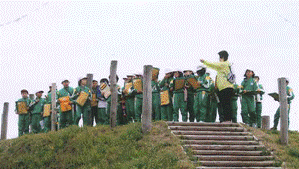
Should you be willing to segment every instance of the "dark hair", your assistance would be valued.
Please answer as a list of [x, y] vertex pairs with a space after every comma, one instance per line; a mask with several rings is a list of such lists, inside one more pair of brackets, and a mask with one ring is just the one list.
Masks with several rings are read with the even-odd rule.
[[259, 76], [254, 76], [254, 78], [258, 78], [260, 80]]
[[223, 50], [224, 51], [221, 51], [218, 53], [221, 59], [222, 58], [223, 58], [225, 62], [226, 61], [227, 61], [229, 55], [227, 51]]
[[100, 81], [100, 83], [105, 83], [105, 81], [108, 85], [109, 83], [109, 82], [107, 78], [102, 78]]
[[99, 82], [97, 80], [93, 80], [92, 82]]
[[[116, 77], [116, 82], [118, 82], [119, 78], [117, 74]], [[110, 76], [109, 74], [109, 78], [110, 80]]]
[[254, 71], [247, 69], [245, 72], [244, 76], [246, 79], [246, 72], [248, 71], [252, 71], [253, 75], [252, 76], [254, 79], [255, 75]]

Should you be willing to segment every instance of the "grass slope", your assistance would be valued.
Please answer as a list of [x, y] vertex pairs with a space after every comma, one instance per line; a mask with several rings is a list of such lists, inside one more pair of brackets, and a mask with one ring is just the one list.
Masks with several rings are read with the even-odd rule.
[[152, 169], [157, 168], [185, 169], [194, 168], [191, 162], [181, 148], [179, 139], [172, 135], [164, 122], [155, 122], [150, 133], [144, 136], [141, 131], [141, 124], [137, 123], [116, 127], [113, 131], [108, 126], [86, 127], [80, 128], [76, 126], [72, 126], [57, 132], [51, 132], [46, 134], [26, 135], [16, 139], [0, 141], [0, 164], [1, 168], [101, 168], [106, 169], [110, 168], [114, 169], [123, 168], [137, 169], [150, 168]]
[[257, 129], [244, 125], [249, 131], [253, 132], [253, 133], [258, 139], [262, 141], [262, 143], [272, 151], [273, 151], [275, 156], [279, 158], [279, 160], [285, 163], [284, 166], [285, 167], [289, 169], [298, 169], [299, 167], [299, 135], [298, 131], [289, 131], [288, 136], [289, 134], [289, 145], [287, 146], [283, 146], [280, 142], [280, 132], [271, 130], [270, 131], [266, 130]]

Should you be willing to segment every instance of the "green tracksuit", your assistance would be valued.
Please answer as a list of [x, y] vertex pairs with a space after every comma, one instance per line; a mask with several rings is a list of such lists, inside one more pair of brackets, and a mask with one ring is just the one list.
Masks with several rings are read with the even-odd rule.
[[137, 91], [135, 88], [133, 92], [135, 95], [134, 106], [136, 107], [134, 108], [135, 114], [135, 118], [137, 122], [141, 122], [142, 107], [143, 105], [143, 93], [137, 93]]
[[160, 104], [161, 106], [160, 92], [159, 83], [152, 80], [151, 82], [152, 92], [152, 120], [159, 121], [157, 120], [161, 120], [161, 111], [160, 106], [161, 108]]
[[[173, 115], [173, 119], [174, 121], [178, 121], [179, 119], [179, 110], [181, 111], [182, 117], [182, 121], [185, 122], [187, 121], [187, 102], [185, 100], [184, 92], [184, 88], [176, 90], [176, 85], [175, 85], [177, 80], [186, 79], [183, 77], [177, 77], [179, 78], [174, 78], [174, 80], [170, 83], [170, 87], [174, 89], [173, 92], [173, 108], [174, 110]], [[186, 80], [184, 83], [185, 86], [186, 82]]]
[[[19, 137], [23, 135], [24, 134], [28, 134], [29, 132], [29, 122], [30, 124], [29, 117], [29, 112], [26, 114], [19, 114], [18, 129], [18, 135]], [[18, 111], [17, 104], [17, 102], [26, 102], [28, 108], [31, 102], [32, 101], [28, 98], [22, 98], [17, 101], [15, 107], [16, 105], [15, 110]]]
[[233, 123], [237, 123], [237, 114], [238, 106], [237, 101], [239, 96], [240, 90], [239, 86], [236, 84], [234, 84], [234, 95], [233, 95], [231, 103], [232, 104], [231, 108], [232, 106], [232, 121]]
[[260, 128], [261, 128], [261, 124], [262, 118], [261, 120], [262, 108], [262, 99], [263, 101], [262, 95], [265, 93], [262, 85], [260, 84], [257, 85], [259, 90], [261, 91], [260, 93], [256, 95], [256, 106], [257, 122], [257, 127]]
[[41, 132], [41, 128], [40, 123], [43, 112], [43, 108], [45, 103], [46, 103], [44, 99], [42, 98], [37, 97], [34, 101], [35, 102], [32, 107], [33, 107], [32, 110], [32, 132], [35, 133], [39, 133]]
[[[72, 110], [67, 111], [63, 112], [62, 113], [61, 109], [59, 110], [60, 114], [60, 122], [59, 120], [60, 126], [59, 126], [61, 129], [69, 126], [74, 124], [74, 119], [73, 115]], [[69, 87], [65, 88], [65, 87], [61, 89], [57, 92], [57, 99], [67, 96], [68, 96], [72, 97], [74, 92], [74, 89], [71, 87]], [[72, 99], [69, 100], [72, 101]]]
[[[241, 114], [243, 121], [243, 123], [248, 124], [251, 126], [253, 126], [253, 124], [256, 124], [256, 118], [255, 103], [255, 99], [254, 95], [249, 93], [249, 92], [256, 91], [257, 89], [257, 85], [254, 79], [252, 78], [247, 79], [245, 78], [242, 83], [241, 85], [242, 89], [241, 91], [242, 95], [241, 108]], [[244, 93], [244, 90], [246, 90], [246, 93]]]
[[[77, 125], [78, 125], [81, 118], [81, 114], [83, 114], [83, 126], [91, 126], [91, 107], [90, 102], [91, 96], [91, 92], [89, 88], [85, 86], [78, 86], [74, 91], [74, 98], [73, 98], [75, 103], [77, 104], [77, 108], [76, 112], [74, 116], [74, 124]], [[84, 92], [88, 94], [89, 95], [84, 105], [82, 106], [81, 106], [75, 101], [78, 97], [81, 92]]]
[[[125, 98], [125, 104], [127, 116], [128, 122], [133, 122], [133, 120], [135, 121], [134, 103], [135, 94], [132, 92], [134, 89], [132, 86], [129, 90], [129, 93], [126, 95], [125, 96], [123, 92], [123, 94]], [[123, 86], [122, 91], [126, 88], [124, 87]], [[128, 82], [131, 83], [133, 82]]]
[[[291, 102], [294, 98], [295, 96], [292, 89], [288, 86], [286, 88], [287, 95], [288, 107], [288, 115], [290, 111], [290, 106]], [[276, 112], [274, 118], [274, 127], [272, 128], [277, 129], [278, 124], [280, 117], [280, 107], [279, 107]], [[289, 118], [288, 121], [289, 123]]]
[[[120, 88], [120, 87], [118, 84], [117, 86], [118, 100], [117, 105], [116, 120], [116, 124], [118, 125], [122, 125], [127, 123], [128, 122], [127, 117], [125, 117], [123, 112], [122, 105], [121, 103], [122, 99]], [[110, 119], [111, 103], [111, 96], [109, 96], [107, 100], [107, 112], [108, 120], [108, 124], [110, 124]]]
[[208, 91], [209, 93], [210, 84], [208, 76], [205, 74], [203, 75], [198, 77], [198, 81], [199, 81], [201, 86], [197, 89], [196, 88], [195, 102], [194, 107], [195, 115], [197, 122], [201, 121], [206, 122], [209, 120], [207, 119], [206, 119], [209, 106], [209, 96]]
[[169, 104], [167, 105], [161, 105], [161, 120], [163, 120], [172, 121], [173, 119], [173, 114], [172, 101], [171, 96], [172, 98], [170, 91], [170, 85], [169, 87], [171, 80], [172, 82], [172, 78], [167, 78], [169, 79], [164, 78], [159, 84], [161, 90], [159, 91], [162, 92], [168, 90], [169, 94]]
[[[189, 112], [189, 120], [190, 122], [194, 122], [195, 118], [194, 109], [194, 98], [195, 90], [189, 83], [187, 86], [187, 112]], [[186, 76], [186, 79], [193, 76], [194, 75], [189, 75], [191, 76]]]
[[[91, 104], [91, 113], [90, 118], [91, 116], [90, 123], [91, 121], [91, 126], [93, 126], [95, 120], [96, 125], [100, 124], [99, 118], [100, 114], [99, 116], [98, 104], [94, 105], [93, 107]], [[92, 96], [95, 95], [97, 100], [97, 104], [98, 103], [98, 99], [100, 98], [97, 98], [97, 88], [92, 88], [91, 92]]]
[[[43, 132], [47, 133], [48, 132], [51, 130], [51, 114], [50, 116], [44, 117], [43, 116], [44, 124]], [[51, 104], [51, 92], [48, 92], [48, 95], [46, 99], [45, 100], [45, 104]]]

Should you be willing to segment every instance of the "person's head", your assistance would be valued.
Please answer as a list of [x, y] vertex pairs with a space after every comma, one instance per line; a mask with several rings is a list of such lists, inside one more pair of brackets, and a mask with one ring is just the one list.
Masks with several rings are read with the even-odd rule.
[[49, 86], [49, 90], [48, 93], [52, 91], [52, 86]]
[[255, 76], [254, 72], [252, 71], [253, 70], [247, 69], [244, 75], [245, 77], [249, 79], [250, 78]]
[[37, 93], [36, 91], [36, 96], [39, 98], [41, 98], [43, 93], [43, 91], [38, 91]]
[[183, 75], [183, 73], [181, 71], [177, 70], [175, 71], [174, 72], [174, 77], [176, 78], [184, 76]]
[[86, 86], [87, 84], [87, 77], [83, 77], [85, 78], [81, 78], [78, 82], [78, 86]]
[[62, 83], [65, 88], [68, 87], [69, 87], [69, 83], [71, 83], [67, 80], [63, 80], [65, 81], [62, 81]]
[[228, 60], [228, 56], [229, 56], [227, 51], [223, 50], [218, 53], [220, 58], [220, 61], [223, 62]]
[[289, 79], [287, 77], [286, 79], [286, 85], [290, 84], [289, 83]]
[[132, 81], [132, 80], [134, 77], [134, 75], [127, 75], [127, 77], [128, 81]]
[[101, 85], [102, 83], [106, 83], [109, 84], [109, 82], [107, 78], [102, 78], [100, 81]]
[[206, 73], [206, 67], [204, 66], [198, 66], [197, 68], [197, 72], [196, 70], [197, 75], [202, 76]]
[[22, 99], [23, 98], [28, 98], [28, 91], [25, 89], [21, 90]]
[[123, 78], [124, 82], [127, 83], [130, 81], [128, 78]]
[[259, 76], [254, 76], [254, 80], [257, 82], [259, 82], [260, 79]]
[[191, 70], [185, 70], [183, 71], [184, 75], [184, 76], [188, 76], [192, 74], [194, 72]]
[[93, 80], [92, 83], [92, 88], [96, 88], [98, 85], [98, 81], [97, 80]]

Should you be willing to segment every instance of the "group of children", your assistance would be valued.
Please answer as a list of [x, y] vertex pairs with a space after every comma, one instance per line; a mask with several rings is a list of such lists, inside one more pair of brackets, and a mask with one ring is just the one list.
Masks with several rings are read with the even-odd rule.
[[[217, 115], [217, 109], [220, 122], [224, 120], [217, 92], [217, 86], [212, 79], [205, 66], [199, 66], [195, 72], [188, 69], [183, 71], [178, 69], [174, 70], [169, 69], [165, 69], [165, 75], [162, 80], [158, 80], [160, 70], [157, 68], [153, 68], [151, 85], [152, 87], [152, 120], [179, 121], [179, 111], [182, 116], [182, 121], [199, 122], [215, 122]], [[55, 100], [57, 105], [56, 109], [59, 113], [59, 128], [64, 128], [71, 125], [77, 125], [83, 115], [83, 126], [93, 126], [95, 121], [96, 125], [105, 125], [110, 123], [111, 92], [109, 82], [106, 78], [101, 79], [99, 85], [97, 80], [93, 80], [91, 89], [87, 87], [87, 78], [81, 78], [76, 89], [69, 86], [70, 81], [66, 80], [62, 82], [63, 88], [57, 91]], [[36, 92], [36, 98], [32, 100], [28, 98], [28, 90], [21, 90], [22, 98], [16, 102], [16, 111], [19, 116], [19, 136], [29, 133], [29, 125], [32, 124], [32, 133], [46, 132], [50, 131], [51, 125], [52, 99], [51, 94], [52, 88], [43, 99], [42, 97], [43, 91]], [[265, 92], [261, 84], [259, 84], [259, 77], [254, 74], [253, 70], [246, 69], [245, 77], [241, 85], [234, 84], [234, 95], [231, 103], [233, 114], [232, 122], [237, 122], [237, 101], [240, 96], [241, 102], [241, 114], [243, 123], [247, 124], [251, 126], [261, 127], [262, 101], [262, 97]], [[117, 86], [118, 95], [117, 116], [117, 124], [121, 125], [133, 122], [141, 122], [143, 98], [143, 78], [141, 72], [125, 77], [123, 87]], [[288, 103], [290, 104], [294, 96], [292, 89], [287, 85]], [[276, 113], [275, 120], [274, 129], [277, 128], [280, 113]], [[41, 120], [43, 120], [43, 129], [40, 124]], [[119, 77], [116, 77], [117, 82]]]

